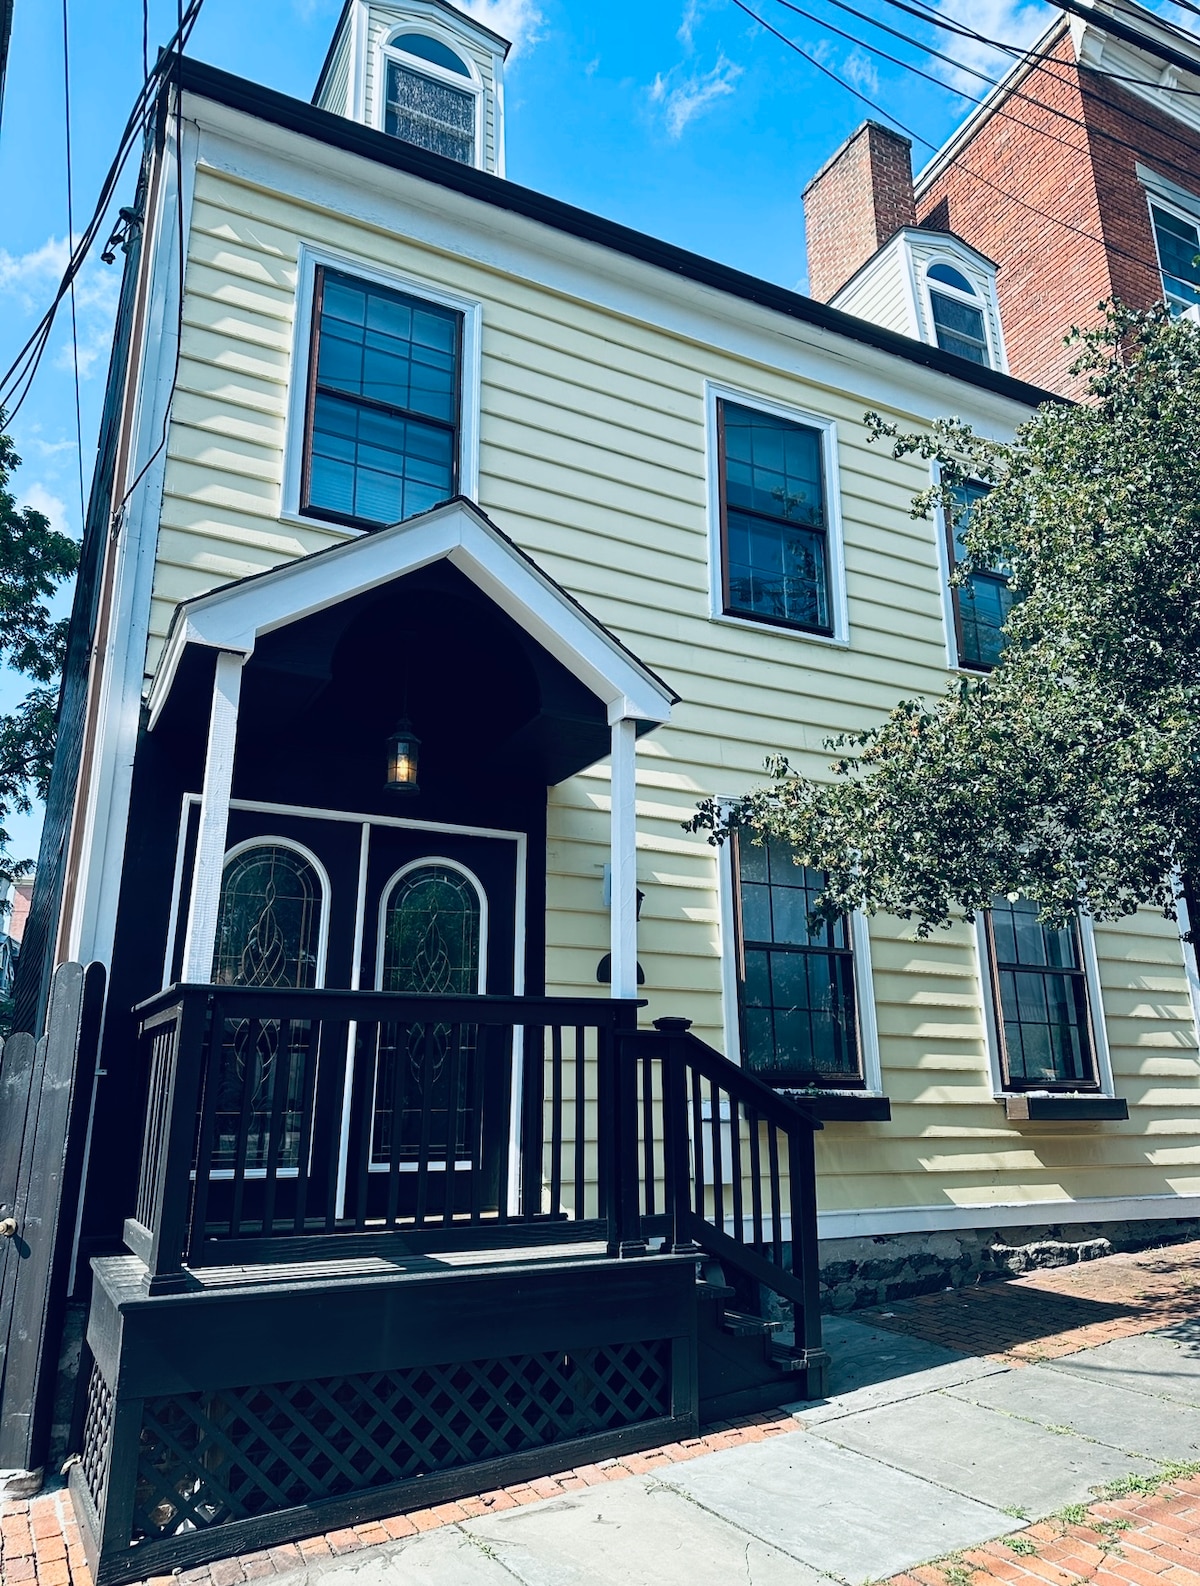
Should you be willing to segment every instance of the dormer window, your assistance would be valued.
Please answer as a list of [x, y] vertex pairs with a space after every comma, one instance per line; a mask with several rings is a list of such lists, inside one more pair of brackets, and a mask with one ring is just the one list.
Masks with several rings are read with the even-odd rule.
[[974, 287], [962, 272], [945, 263], [934, 263], [928, 267], [926, 274], [932, 319], [937, 343], [942, 349], [986, 367], [991, 366], [991, 361], [984, 316]]
[[431, 35], [407, 32], [395, 36], [385, 50], [386, 94], [383, 129], [390, 134], [435, 153], [467, 165], [476, 165], [477, 128], [479, 92], [467, 63], [449, 45]]

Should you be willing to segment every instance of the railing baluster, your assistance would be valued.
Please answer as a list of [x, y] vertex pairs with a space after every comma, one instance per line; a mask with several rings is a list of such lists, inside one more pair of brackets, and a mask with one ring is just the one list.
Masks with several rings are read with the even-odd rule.
[[[375, 1040], [368, 1043], [363, 1041], [363, 1026], [360, 1022], [357, 1029], [351, 1116], [351, 1133], [355, 1108], [358, 1116], [358, 1141], [355, 1164], [353, 1221], [356, 1232], [365, 1229], [369, 1210], [370, 1172], [374, 1139], [374, 1114], [379, 1046], [379, 1026], [367, 1026], [375, 1032]], [[393, 1102], [393, 1139], [396, 1132], [396, 1106], [394, 1093]], [[346, 1176], [347, 1189], [351, 1188], [349, 1167]]]
[[[392, 1068], [392, 1085], [389, 1114], [390, 1122], [387, 1155], [387, 1186], [386, 1225], [389, 1229], [396, 1226], [398, 1218], [402, 1155], [401, 1140], [400, 1077], [399, 1046], [397, 1037]], [[377, 1074], [372, 1088], [375, 1105], [371, 1111], [378, 1109], [380, 1099], [378, 1093], [379, 1079]], [[374, 1140], [374, 1118], [370, 1137]]]
[[[323, 1021], [312, 1019], [303, 1022], [307, 1033], [302, 1052], [300, 1083], [300, 1126], [297, 1143], [297, 1172], [292, 1222], [293, 1233], [304, 1233], [313, 1149], [321, 1043], [327, 1026]], [[345, 1052], [345, 1026], [337, 1025], [342, 1032], [342, 1051]]]
[[741, 1112], [738, 1102], [731, 1093], [729, 1097], [731, 1154], [730, 1167], [730, 1183], [732, 1195], [733, 1237], [740, 1243], [745, 1243], [741, 1134]]
[[550, 1210], [552, 1217], [562, 1213], [563, 1090], [563, 1035], [562, 1026], [556, 1023], [551, 1028], [551, 1111]]
[[692, 1141], [695, 1159], [694, 1188], [694, 1212], [697, 1218], [703, 1219], [706, 1215], [706, 1179], [701, 1078], [697, 1070], [688, 1068], [687, 1072], [692, 1112]]
[[424, 1226], [426, 1219], [431, 1140], [433, 1071], [432, 1052], [432, 1033], [437, 1027], [426, 1021], [422, 1026], [421, 1073], [421, 1114], [416, 1181], [415, 1218], [417, 1227]]
[[778, 1126], [771, 1124], [768, 1130], [768, 1145], [770, 1184], [770, 1202], [773, 1261], [779, 1267], [783, 1267], [783, 1253], [780, 1169], [778, 1143]]
[[753, 1244], [756, 1249], [761, 1249], [763, 1242], [763, 1207], [761, 1173], [760, 1116], [754, 1108], [747, 1108], [753, 1224]]
[[724, 1166], [722, 1158], [722, 1125], [720, 1091], [716, 1081], [709, 1080], [710, 1132], [712, 1142], [713, 1220], [717, 1227], [724, 1231], [725, 1227]]
[[451, 1044], [448, 1071], [446, 1162], [442, 1217], [443, 1226], [449, 1226], [453, 1220], [457, 1181], [459, 1106], [459, 1091], [462, 1078], [462, 1025], [457, 1022], [451, 1026]]
[[[501, 1098], [497, 1118], [500, 1141], [498, 1170], [497, 1221], [504, 1224], [512, 1220], [510, 1205], [510, 1180], [513, 1175], [513, 1139], [514, 1085], [518, 1077], [516, 1048], [517, 1044], [517, 1028], [521, 1028], [522, 1047], [526, 1032], [519, 1026], [513, 1025], [509, 1041], [505, 1043], [503, 1031], [489, 1025], [487, 1029], [489, 1061], [494, 1059], [499, 1067]], [[520, 1121], [518, 1116], [517, 1125], [519, 1131]]]
[[291, 1081], [293, 1020], [281, 1019], [278, 1023], [279, 1037], [275, 1060], [272, 1066], [270, 1104], [261, 1225], [263, 1236], [271, 1236], [274, 1231], [274, 1215], [278, 1174], [281, 1160], [284, 1113]]
[[[484, 1112], [486, 1067], [491, 1041], [491, 1027], [476, 1025], [469, 1067], [471, 1076], [470, 1189], [470, 1223], [475, 1226], [482, 1221]], [[507, 1119], [505, 1133], [507, 1138]]]
[[574, 1042], [574, 1216], [576, 1222], [586, 1216], [587, 1084], [588, 1072], [586, 1026], [576, 1024]]
[[263, 1021], [252, 1015], [246, 1022], [249, 1033], [244, 1049], [242, 1068], [241, 1100], [233, 1177], [230, 1218], [231, 1236], [236, 1237], [242, 1232], [242, 1215], [250, 1133], [253, 1122], [255, 1086], [253, 1079], [257, 1071], [258, 1039], [264, 1028]]
[[650, 1054], [645, 1054], [640, 1062], [642, 1098], [643, 1209], [646, 1216], [654, 1216], [656, 1211], [656, 1185], [655, 1128], [653, 1082], [653, 1063]]
[[544, 1089], [545, 1069], [544, 1026], [525, 1026], [521, 1120], [521, 1215], [527, 1222], [541, 1216], [544, 1143]]

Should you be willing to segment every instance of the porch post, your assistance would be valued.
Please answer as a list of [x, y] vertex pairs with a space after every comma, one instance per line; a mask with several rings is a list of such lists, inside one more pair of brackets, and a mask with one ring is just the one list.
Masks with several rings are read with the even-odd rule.
[[221, 650], [217, 656], [188, 920], [183, 957], [183, 980], [194, 983], [207, 983], [211, 981], [233, 773], [242, 668], [245, 657], [239, 653]]
[[621, 717], [611, 723], [611, 942], [611, 997], [635, 997], [637, 993], [636, 828], [636, 724], [633, 718]]

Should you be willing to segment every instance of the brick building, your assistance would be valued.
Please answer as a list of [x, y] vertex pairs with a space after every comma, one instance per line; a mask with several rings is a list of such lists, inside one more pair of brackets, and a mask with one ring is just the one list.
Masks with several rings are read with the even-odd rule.
[[1097, 303], [1113, 296], [1143, 308], [1165, 297], [1176, 312], [1200, 299], [1200, 41], [1127, 0], [1067, 0], [1062, 15], [968, 117], [912, 183], [907, 140], [873, 122], [858, 131], [811, 182], [805, 196], [811, 286], [814, 296], [1052, 390], [1071, 390], [1064, 336], [1072, 325], [1095, 320]]

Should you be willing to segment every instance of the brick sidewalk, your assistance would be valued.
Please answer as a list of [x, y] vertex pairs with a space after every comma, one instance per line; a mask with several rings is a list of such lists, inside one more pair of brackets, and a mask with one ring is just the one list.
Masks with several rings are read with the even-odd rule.
[[1155, 1491], [1146, 1491], [1144, 1481], [1130, 1481], [1131, 1492], [1087, 1507], [1080, 1505], [1004, 1539], [948, 1557], [892, 1578], [885, 1586], [1053, 1586], [1073, 1586], [1085, 1582], [1100, 1586], [1196, 1586], [1200, 1579], [1200, 1475], [1190, 1474], [1167, 1480]]
[[1200, 1318], [1200, 1240], [1163, 1249], [1124, 1253], [967, 1289], [940, 1292], [853, 1314], [852, 1319], [921, 1338], [967, 1354], [991, 1356], [1013, 1367], [1065, 1355], [1118, 1338], [1177, 1325]]

